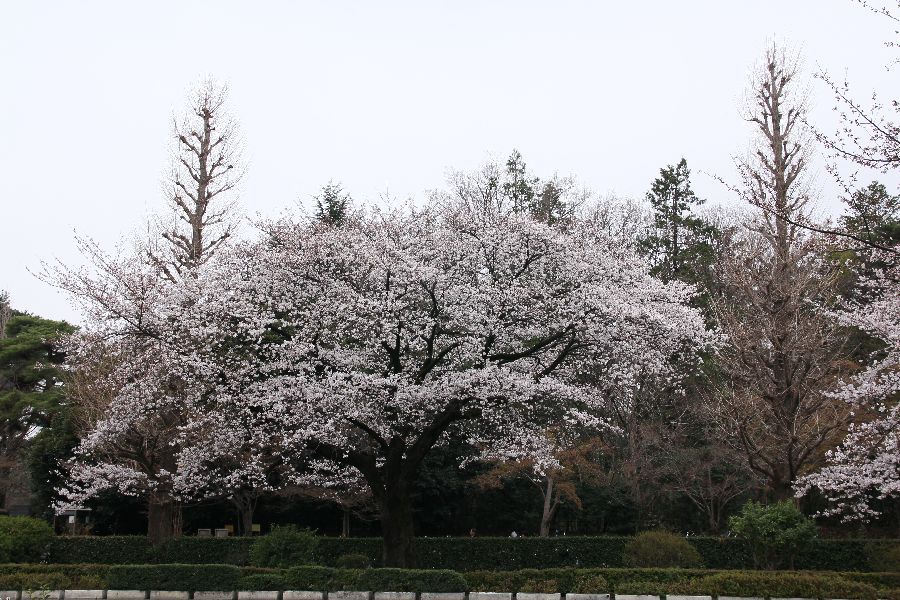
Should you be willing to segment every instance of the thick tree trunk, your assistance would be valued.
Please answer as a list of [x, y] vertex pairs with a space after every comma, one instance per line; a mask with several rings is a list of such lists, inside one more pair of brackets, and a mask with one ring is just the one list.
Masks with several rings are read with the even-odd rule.
[[182, 510], [180, 504], [169, 498], [151, 498], [148, 502], [148, 538], [152, 546], [156, 546], [174, 538], [181, 536]]
[[252, 535], [252, 530], [253, 520], [257, 498], [253, 493], [247, 492], [243, 492], [235, 495], [231, 500], [238, 512], [239, 518], [239, 534], [243, 536], [248, 536]]
[[415, 562], [414, 549], [414, 527], [412, 503], [409, 492], [409, 482], [399, 478], [385, 485], [384, 493], [380, 500], [381, 520], [383, 540], [383, 563], [385, 567], [409, 568], [413, 567]]
[[554, 505], [554, 480], [549, 475], [546, 479], [546, 484], [544, 492], [544, 499], [541, 522], [539, 532], [540, 537], [549, 537], [551, 523], [555, 514]]
[[244, 536], [248, 536], [252, 535], [252, 529], [254, 513], [254, 503], [250, 502], [245, 504], [241, 508], [241, 534]]

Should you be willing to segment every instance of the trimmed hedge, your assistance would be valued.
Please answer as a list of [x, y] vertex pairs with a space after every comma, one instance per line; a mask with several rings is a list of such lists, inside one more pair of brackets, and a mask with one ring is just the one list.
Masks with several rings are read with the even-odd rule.
[[584, 569], [563, 568], [559, 569], [525, 569], [514, 571], [475, 571], [464, 573], [470, 591], [492, 591], [546, 593], [606, 593], [610, 586], [601, 569]]
[[[470, 571], [485, 569], [510, 570], [529, 568], [620, 567], [625, 545], [632, 537], [602, 537], [502, 538], [417, 538], [415, 548], [419, 568]], [[242, 566], [249, 564], [249, 553], [255, 538], [213, 538], [183, 537], [169, 542], [160, 548], [152, 549], [144, 536], [96, 536], [92, 537], [56, 537], [50, 545], [48, 562], [59, 563], [86, 562], [112, 564], [218, 563]], [[873, 561], [900, 546], [900, 540], [817, 540], [810, 549], [796, 560], [796, 568], [806, 570], [853, 571], [874, 571]], [[731, 538], [691, 537], [685, 539], [698, 550], [705, 566], [710, 569], [753, 569], [753, 557], [749, 544], [743, 540]], [[340, 538], [320, 537], [318, 543], [319, 560], [323, 565], [336, 566], [340, 557], [350, 554], [364, 555], [374, 565], [381, 565], [381, 538]]]
[[848, 580], [835, 574], [813, 574], [790, 572], [740, 572], [730, 573], [724, 572], [702, 578], [692, 585], [690, 590], [679, 590], [683, 593], [707, 594], [719, 596], [744, 596], [790, 598], [849, 598], [869, 600], [876, 600], [879, 596], [878, 590], [873, 586]]
[[419, 592], [423, 591], [436, 592], [461, 592], [467, 589], [466, 579], [458, 572], [447, 570], [387, 569], [337, 569], [315, 566], [302, 566], [288, 569], [283, 576], [284, 584], [291, 589], [326, 591], [376, 591]]
[[248, 537], [235, 537], [221, 538], [192, 536], [173, 539], [156, 548], [150, 548], [150, 554], [151, 560], [142, 561], [163, 564], [226, 564], [242, 566], [250, 564], [250, 551], [256, 538]]
[[78, 563], [113, 564], [145, 564], [153, 562], [151, 555], [151, 546], [146, 536], [58, 536], [53, 539], [48, 549], [48, 562], [57, 564]]
[[444, 570], [350, 569], [308, 566], [286, 569], [242, 568], [226, 565], [49, 565], [0, 564], [0, 589], [95, 589], [218, 590], [275, 590], [294, 589], [318, 591], [408, 591], [457, 592], [464, 591], [668, 594], [772, 597], [888, 599], [900, 600], [900, 573], [808, 573], [777, 571], [716, 571], [692, 569], [528, 569], [513, 571], [480, 571], [463, 574]]
[[27, 590], [46, 589], [94, 589], [107, 587], [106, 572], [109, 567], [105, 565], [83, 565], [79, 564], [67, 565], [23, 564], [0, 564], [0, 589], [10, 590], [15, 589]]
[[217, 564], [167, 564], [165, 565], [116, 565], [108, 567], [107, 580], [110, 589], [173, 590], [207, 590], [214, 591], [235, 589], [241, 578], [241, 571], [237, 566]]
[[284, 577], [279, 573], [258, 573], [254, 574], [243, 574], [237, 584], [237, 590], [248, 591], [283, 591], [286, 587]]

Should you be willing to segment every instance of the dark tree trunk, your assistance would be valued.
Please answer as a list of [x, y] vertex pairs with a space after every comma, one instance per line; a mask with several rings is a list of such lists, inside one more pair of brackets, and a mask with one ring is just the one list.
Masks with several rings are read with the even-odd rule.
[[148, 502], [148, 538], [152, 546], [156, 546], [177, 537], [181, 537], [181, 505], [170, 498], [151, 498]]
[[351, 512], [348, 507], [343, 507], [342, 516], [342, 529], [341, 538], [348, 538], [350, 535], [350, 520]]
[[243, 536], [248, 536], [252, 535], [252, 530], [253, 520], [257, 498], [255, 494], [248, 492], [243, 492], [235, 495], [231, 500], [234, 505], [237, 509], [239, 516], [239, 534]]
[[547, 476], [546, 481], [546, 485], [544, 491], [544, 500], [539, 532], [539, 537], [549, 537], [551, 525], [555, 517], [560, 500], [556, 497], [558, 493], [555, 489], [555, 482], [552, 476]]
[[412, 502], [409, 492], [409, 482], [399, 478], [386, 483], [383, 495], [380, 499], [380, 511], [383, 540], [383, 563], [385, 567], [410, 568], [414, 566], [414, 527]]
[[248, 536], [252, 535], [252, 530], [254, 511], [253, 503], [246, 503], [241, 508], [241, 534], [244, 536]]

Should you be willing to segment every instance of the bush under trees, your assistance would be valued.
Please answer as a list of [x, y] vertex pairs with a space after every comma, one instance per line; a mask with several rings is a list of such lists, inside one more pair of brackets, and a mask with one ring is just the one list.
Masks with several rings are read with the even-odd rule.
[[756, 502], [750, 502], [744, 505], [741, 512], [730, 519], [730, 527], [739, 536], [749, 541], [753, 553], [754, 563], [757, 568], [775, 569], [785, 564], [792, 569], [799, 554], [810, 548], [817, 536], [815, 524], [809, 519], [790, 501], [783, 501], [766, 506]]
[[640, 533], [627, 543], [623, 552], [622, 565], [628, 567], [657, 567], [662, 568], [669, 567], [692, 568], [702, 567], [702, 559], [698, 551], [686, 540], [682, 537], [666, 531], [649, 531]]
[[252, 545], [250, 552], [251, 565], [262, 567], [288, 567], [314, 564], [318, 562], [318, 540], [314, 533], [308, 530], [302, 530], [292, 526], [280, 526], [274, 528], [270, 534], [257, 538]]
[[53, 538], [53, 529], [45, 522], [34, 518], [18, 516], [14, 517], [6, 516], [0, 516], [0, 563], [14, 562], [19, 563], [38, 562], [43, 559]]

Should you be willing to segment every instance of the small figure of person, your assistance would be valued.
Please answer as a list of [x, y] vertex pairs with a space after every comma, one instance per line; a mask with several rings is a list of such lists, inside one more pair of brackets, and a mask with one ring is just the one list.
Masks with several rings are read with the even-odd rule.
[[469, 537], [472, 538], [476, 537], [476, 529], [473, 527], [472, 527], [469, 532]]

